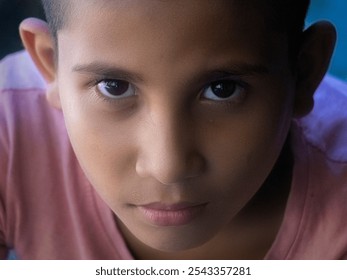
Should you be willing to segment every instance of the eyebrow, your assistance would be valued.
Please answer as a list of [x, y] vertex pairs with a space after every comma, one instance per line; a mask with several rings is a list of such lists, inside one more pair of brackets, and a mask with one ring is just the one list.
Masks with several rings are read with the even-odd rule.
[[[72, 72], [75, 72], [85, 74], [91, 74], [102, 77], [109, 78], [113, 78], [122, 79], [133, 82], [142, 82], [144, 81], [143, 77], [139, 74], [134, 72], [105, 63], [97, 62], [92, 62], [85, 64], [78, 64], [72, 67]], [[221, 67], [216, 68], [219, 70], [206, 71], [200, 79], [206, 79], [215, 77], [220, 78], [230, 76], [251, 76], [267, 74], [269, 73], [269, 68], [262, 64], [252, 64], [241, 62], [243, 63], [229, 63]]]
[[223, 79], [235, 77], [233, 78], [242, 78], [266, 75], [270, 72], [269, 68], [264, 64], [259, 64], [239, 63], [230, 63], [223, 66], [216, 68], [217, 70], [206, 71], [202, 75], [197, 78], [196, 83], [203, 83], [206, 81], [210, 81]]
[[[270, 72], [268, 67], [262, 64], [251, 64], [242, 62], [240, 63], [230, 63], [223, 67], [222, 67], [220, 71], [211, 71], [214, 72], [222, 72], [237, 76], [249, 76], [267, 74]], [[228, 65], [232, 65], [233, 66], [228, 66]]]
[[120, 68], [103, 63], [97, 62], [90, 62], [92, 63], [82, 64], [78, 64], [72, 67], [72, 72], [75, 72], [85, 74], [91, 74], [96, 75], [101, 77], [105, 77], [122, 79], [130, 81], [137, 82], [143, 81], [143, 80], [142, 76], [136, 73]]

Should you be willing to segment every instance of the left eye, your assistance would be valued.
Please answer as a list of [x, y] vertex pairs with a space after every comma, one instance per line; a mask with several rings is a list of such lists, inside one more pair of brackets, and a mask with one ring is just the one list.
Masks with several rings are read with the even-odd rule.
[[106, 97], [113, 99], [117, 99], [129, 97], [135, 95], [136, 92], [134, 86], [132, 85], [128, 82], [120, 80], [115, 80], [109, 79], [111, 80], [105, 80], [101, 81], [96, 85], [97, 89], [100, 93]]
[[203, 91], [202, 96], [203, 98], [212, 100], [217, 101], [227, 101], [236, 98], [236, 99], [241, 97], [243, 93], [243, 87], [237, 83], [233, 81], [225, 80], [221, 81], [217, 81], [212, 83]]

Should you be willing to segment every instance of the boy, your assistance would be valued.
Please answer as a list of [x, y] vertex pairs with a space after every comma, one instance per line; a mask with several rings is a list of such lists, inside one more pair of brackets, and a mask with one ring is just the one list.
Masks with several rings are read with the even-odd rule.
[[[0, 176], [0, 240], [2, 258], [11, 247], [21, 259], [337, 259], [347, 257], [347, 226], [341, 222], [346, 216], [347, 176], [346, 133], [342, 130], [346, 125], [346, 96], [331, 88], [332, 79], [323, 83], [313, 111], [313, 96], [327, 69], [335, 41], [335, 29], [327, 22], [316, 23], [303, 33], [302, 29], [308, 1], [259, 1], [195, 0], [159, 1], [155, 0], [67, 1], [44, 1], [49, 25], [37, 19], [27, 19], [20, 27], [23, 43], [40, 73], [25, 81], [21, 72], [30, 73], [35, 71], [26, 54], [5, 60], [2, 65], [4, 84], [1, 91]], [[341, 107], [332, 110], [333, 103]]]

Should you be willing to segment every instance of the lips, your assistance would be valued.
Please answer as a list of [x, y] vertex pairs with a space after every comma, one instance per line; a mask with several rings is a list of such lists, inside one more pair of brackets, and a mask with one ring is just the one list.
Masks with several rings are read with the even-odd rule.
[[158, 226], [181, 226], [185, 225], [189, 223], [200, 215], [206, 207], [206, 203], [197, 204], [189, 203], [166, 204], [160, 203], [150, 203], [150, 204], [138, 206], [137, 207], [141, 215], [145, 220], [151, 224]]

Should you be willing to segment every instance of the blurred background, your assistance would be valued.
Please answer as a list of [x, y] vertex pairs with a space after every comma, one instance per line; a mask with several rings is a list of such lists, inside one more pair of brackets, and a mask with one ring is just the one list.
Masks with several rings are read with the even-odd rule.
[[18, 28], [20, 22], [25, 18], [33, 16], [43, 18], [43, 11], [39, 0], [0, 0], [0, 59], [9, 53], [22, 49], [21, 43], [19, 39]]
[[[347, 20], [346, 16], [347, 6], [347, 0], [311, 0], [311, 6], [307, 21], [307, 25], [319, 19], [328, 19], [334, 23], [338, 31], [338, 41], [337, 46], [330, 69], [330, 73], [347, 81]], [[18, 26], [22, 19], [33, 16], [43, 18], [43, 12], [39, 0], [0, 0], [0, 59], [9, 53], [22, 49], [18, 34]]]
[[311, 0], [311, 5], [307, 20], [307, 25], [317, 20], [326, 19], [334, 23], [337, 29], [338, 33], [338, 37], [336, 49], [330, 69], [330, 73], [343, 79], [347, 81], [347, 18], [346, 14], [347, 8], [347, 0]]

